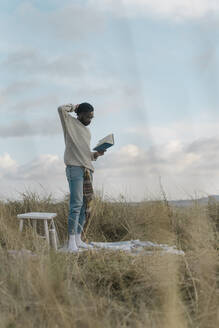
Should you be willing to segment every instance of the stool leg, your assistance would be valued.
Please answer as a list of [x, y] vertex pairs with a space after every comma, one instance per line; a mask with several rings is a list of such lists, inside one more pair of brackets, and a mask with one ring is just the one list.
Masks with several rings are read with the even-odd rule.
[[36, 233], [37, 231], [37, 220], [33, 220], [33, 228]]
[[57, 250], [57, 242], [56, 238], [55, 229], [50, 229], [49, 232], [50, 236], [50, 240], [52, 248], [56, 250]]
[[20, 219], [19, 227], [19, 231], [22, 232], [23, 228], [23, 219]]
[[49, 233], [48, 226], [48, 222], [45, 218], [44, 222], [44, 226], [46, 239], [48, 244], [48, 248], [50, 246]]
[[52, 227], [55, 231], [55, 235], [57, 244], [60, 245], [59, 240], [55, 226], [53, 218], [51, 221], [52, 223]]

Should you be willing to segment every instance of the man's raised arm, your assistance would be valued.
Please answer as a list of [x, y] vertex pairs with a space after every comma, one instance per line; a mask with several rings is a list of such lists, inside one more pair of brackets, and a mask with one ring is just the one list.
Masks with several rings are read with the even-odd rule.
[[67, 105], [62, 105], [58, 107], [58, 111], [62, 125], [64, 132], [65, 130], [66, 122], [67, 118], [68, 120], [69, 112], [73, 112], [75, 110], [75, 106], [71, 104], [65, 104]]

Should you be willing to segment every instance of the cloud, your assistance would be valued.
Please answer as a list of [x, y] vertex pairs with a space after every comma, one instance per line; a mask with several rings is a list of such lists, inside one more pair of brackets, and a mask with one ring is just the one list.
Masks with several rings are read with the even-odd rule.
[[6, 170], [4, 169], [10, 170], [16, 168], [16, 161], [12, 159], [10, 155], [7, 153], [6, 153], [1, 156], [0, 157], [0, 169], [3, 170], [1, 169]]
[[168, 142], [168, 143], [152, 146], [146, 149], [133, 144], [126, 145], [121, 149], [112, 153], [108, 152], [103, 159], [96, 163], [97, 168], [95, 175], [99, 185], [104, 182], [106, 191], [117, 194], [119, 190], [124, 192], [126, 187], [130, 196], [141, 200], [145, 194], [158, 194], [160, 189], [159, 181], [160, 176], [164, 182], [164, 186], [169, 197], [174, 198], [184, 198], [196, 191], [200, 191], [203, 193], [217, 193], [219, 182], [219, 174], [218, 170], [219, 164], [219, 157], [215, 151], [219, 146], [219, 138], [207, 138], [196, 141], [183, 143], [178, 140]]
[[[82, 53], [82, 52], [66, 56], [47, 56], [32, 49], [26, 49], [9, 54], [2, 64], [2, 70], [6, 69], [14, 75], [14, 82], [5, 87], [0, 90], [0, 101], [2, 105], [2, 109], [8, 112], [8, 108], [18, 112], [32, 112], [36, 110], [40, 112], [57, 107], [60, 103], [69, 102], [75, 102], [71, 99], [77, 99], [77, 102], [84, 101], [85, 97], [88, 101], [97, 103], [98, 100], [102, 113], [112, 111], [117, 112], [125, 108], [130, 111], [138, 100], [139, 90], [138, 85], [133, 85], [133, 81], [123, 80], [119, 74], [105, 72], [99, 65], [97, 60], [94, 56]], [[22, 75], [23, 80], [17, 80], [20, 75]], [[3, 130], [5, 135], [5, 129], [10, 128], [6, 126]], [[48, 89], [48, 94], [45, 93]], [[106, 101], [106, 95], [108, 100]]]
[[[1, 183], [2, 181], [2, 177], [8, 174], [13, 174], [17, 169], [17, 164], [15, 160], [9, 155], [11, 154], [5, 153], [1, 156], [0, 157], [0, 173]], [[2, 190], [4, 190], [2, 183], [1, 186]]]
[[100, 35], [104, 29], [104, 17], [98, 12], [94, 6], [90, 6], [89, 2], [77, 2], [66, 4], [68, 5], [63, 4], [62, 7], [56, 8], [56, 10], [46, 11], [41, 10], [29, 2], [25, 1], [18, 6], [15, 13], [18, 24], [19, 27], [28, 26], [34, 34], [52, 36], [56, 39], [71, 41], [85, 39], [92, 34]]
[[[1, 111], [6, 111], [5, 119], [9, 116], [12, 111], [16, 112], [22, 115], [22, 116], [26, 114], [31, 112], [39, 115], [40, 112], [44, 114], [46, 110], [53, 108], [53, 109], [57, 107], [59, 103], [59, 97], [56, 92], [46, 94], [42, 96], [45, 90], [43, 90], [43, 84], [39, 89], [34, 87], [34, 83], [28, 87], [25, 87], [26, 82], [17, 82], [13, 84], [0, 91], [0, 98], [2, 105]], [[0, 132], [1, 135], [1, 129]]]
[[12, 105], [11, 104], [10, 109], [20, 112], [24, 112], [34, 110], [38, 112], [44, 112], [46, 108], [56, 108], [58, 103], [59, 103], [59, 97], [55, 94], [49, 94], [42, 97], [40, 97], [32, 96], [32, 100], [24, 100], [18, 101]]
[[[173, 172], [177, 173], [181, 173], [185, 172], [192, 161], [188, 161], [188, 156], [190, 153], [186, 153], [183, 146], [172, 150], [171, 144], [151, 146], [147, 149], [142, 148], [136, 145], [132, 144], [127, 145], [121, 148], [120, 150], [109, 155], [107, 162], [103, 161], [102, 162], [99, 167], [101, 169], [106, 169], [111, 170], [111, 174], [117, 176], [127, 176], [127, 173], [134, 173], [136, 177], [139, 176], [145, 176], [149, 174], [157, 174], [158, 176], [164, 174], [169, 174]], [[105, 165], [110, 162], [110, 167]]]
[[56, 155], [52, 154], [43, 154], [33, 159], [33, 160], [22, 165], [18, 165], [11, 157], [8, 153], [0, 157], [0, 168], [1, 184], [0, 199], [14, 198], [16, 199], [20, 198], [19, 193], [28, 190], [37, 192], [39, 195], [42, 194], [42, 187], [46, 194], [52, 193], [54, 197], [62, 198], [65, 193], [68, 192], [68, 187], [65, 176], [65, 169], [64, 165], [63, 160]]
[[[63, 175], [63, 166], [64, 166], [63, 162], [57, 155], [49, 154], [43, 154], [35, 158], [30, 162], [20, 166], [18, 166], [16, 172], [10, 173], [9, 173], [5, 176], [10, 180], [14, 180], [31, 181], [48, 181], [52, 182], [53, 179]], [[52, 171], [52, 175], [51, 177], [51, 173]]]
[[212, 0], [198, 0], [200, 1], [192, 0], [165, 0], [167, 1], [159, 0], [125, 0], [121, 1], [113, 0], [89, 0], [90, 4], [96, 5], [99, 10], [106, 11], [111, 11], [114, 15], [118, 16], [135, 17], [140, 17], [152, 15], [159, 17], [171, 18], [176, 21], [181, 21], [187, 19], [194, 19], [201, 18], [209, 14], [219, 14], [219, 5], [218, 1]]
[[87, 37], [93, 33], [97, 34], [101, 34], [104, 29], [104, 18], [96, 9], [96, 7], [91, 6], [88, 4], [83, 3], [83, 4], [76, 3], [66, 7], [55, 13], [50, 17], [49, 22], [54, 28], [56, 33], [56, 37], [63, 39], [72, 40], [79, 39]]
[[[77, 93], [91, 93], [97, 95], [103, 94], [123, 92], [125, 97], [131, 97], [136, 96], [137, 88], [132, 85], [128, 81], [121, 80], [121, 76], [117, 75], [116, 72], [107, 72], [99, 65], [97, 55], [87, 52], [81, 51], [77, 51], [64, 55], [57, 56], [51, 55], [46, 55], [34, 49], [25, 49], [11, 52], [1, 64], [2, 69], [17, 75], [14, 77], [14, 82], [0, 91], [2, 97], [10, 96], [16, 93], [27, 90], [36, 86], [40, 87], [46, 81], [50, 87], [56, 85], [61, 85], [64, 87], [74, 87]], [[16, 77], [21, 73], [25, 80], [16, 81]]]
[[8, 70], [12, 72], [20, 72], [25, 74], [29, 76], [33, 75], [38, 76], [42, 78], [43, 75], [60, 76], [70, 76], [76, 78], [78, 74], [82, 74], [89, 70], [89, 64], [90, 66], [92, 56], [88, 55], [87, 53], [76, 51], [73, 53], [67, 55], [55, 56], [48, 56], [44, 55], [37, 50], [29, 49], [19, 50], [15, 52], [9, 54], [6, 60], [2, 64], [2, 68], [7, 67]]
[[139, 124], [135, 127], [129, 127], [123, 130], [125, 133], [129, 134], [130, 139], [134, 138], [137, 136], [140, 141], [146, 138], [150, 138], [151, 144], [157, 144], [173, 142], [179, 140], [182, 142], [190, 143], [193, 140], [202, 140], [208, 138], [215, 138], [219, 137], [218, 130], [219, 132], [219, 125], [218, 121], [217, 116], [211, 117], [211, 109], [206, 109], [207, 115], [202, 116], [200, 113], [198, 118], [196, 114], [191, 115], [189, 119], [180, 121], [165, 122], [161, 125], [155, 125], [148, 123], [148, 127], [143, 124]]
[[[59, 56], [49, 55], [45, 55], [33, 49], [24, 49], [15, 51], [9, 54], [0, 65], [1, 71], [6, 73], [7, 79], [0, 91], [0, 102], [3, 111], [13, 110], [18, 111], [30, 111], [34, 109], [39, 112], [49, 108], [57, 107], [59, 103], [59, 97], [65, 98], [67, 93], [76, 93], [77, 88], [81, 85], [83, 79], [90, 71], [91, 66], [93, 65], [91, 56], [89, 56], [84, 53], [76, 51], [74, 54], [63, 55]], [[8, 76], [13, 75], [12, 82], [7, 85]]]
[[55, 110], [57, 117], [39, 119], [37, 120], [35, 119], [31, 121], [32, 120], [17, 120], [12, 123], [8, 125], [4, 124], [5, 125], [0, 126], [0, 138], [18, 137], [33, 136], [51, 136], [56, 135], [62, 133], [61, 125], [60, 124], [57, 111]]
[[[219, 144], [219, 133], [218, 135], [219, 125], [217, 122], [207, 121], [201, 121], [197, 119], [196, 121], [186, 121], [170, 123], [163, 126], [152, 126], [147, 129], [143, 125], [136, 128], [127, 129], [129, 132], [130, 140], [136, 138], [136, 134], [138, 136], [138, 140], [145, 140], [150, 138], [151, 143], [151, 147], [144, 149], [142, 145], [139, 151], [138, 162], [139, 164], [140, 157], [143, 156], [142, 162], [146, 163], [145, 166], [146, 174], [152, 172], [156, 175], [156, 169], [158, 175], [181, 175], [185, 177], [188, 176], [209, 176], [218, 175], [217, 171], [219, 164], [219, 156], [217, 156], [217, 152]], [[131, 159], [127, 159], [127, 163], [132, 163]]]
[[[219, 177], [219, 156], [217, 156], [217, 150], [219, 146], [219, 137], [217, 138], [205, 138], [191, 142], [183, 142], [176, 140], [146, 148], [137, 146], [136, 144], [128, 144], [118, 150], [110, 150], [95, 163], [94, 185], [96, 190], [104, 190], [104, 193], [110, 195], [115, 198], [121, 193], [126, 194], [129, 199], [134, 200], [140, 200], [149, 195], [151, 197], [159, 195], [160, 191], [160, 177], [169, 198], [185, 198], [197, 192], [213, 194], [218, 193]], [[14, 190], [20, 191], [27, 186], [31, 189], [41, 190], [39, 185], [43, 185], [46, 191], [53, 193], [54, 197], [62, 197], [64, 193], [69, 192], [68, 185], [65, 174], [65, 166], [62, 158], [55, 154], [43, 154], [20, 166], [9, 154], [5, 154], [0, 157], [0, 173], [3, 193], [0, 196], [11, 191], [12, 185]]]
[[200, 172], [200, 174], [207, 174], [205, 173], [215, 174], [218, 169], [219, 165], [219, 156], [217, 156], [218, 149], [219, 143], [219, 138], [207, 138], [203, 139], [197, 140], [187, 146], [186, 151], [187, 153], [195, 155], [201, 160], [197, 161], [193, 167], [194, 172]]
[[[14, 160], [12, 160], [9, 154], [5, 154], [1, 159], [0, 157], [0, 163], [4, 161], [5, 164], [3, 168], [5, 172], [2, 172], [2, 177], [7, 180], [10, 185], [14, 180], [15, 184], [18, 182], [23, 182], [23, 183], [27, 182], [31, 183], [33, 182], [37, 183], [50, 184], [54, 181], [58, 181], [60, 177], [63, 178], [63, 172], [64, 164], [62, 160], [56, 155], [50, 154], [43, 154], [33, 159], [33, 160], [22, 165], [18, 165]], [[10, 168], [13, 167], [13, 170]], [[1, 165], [0, 169], [2, 169]]]
[[0, 91], [0, 95], [4, 98], [9, 98], [19, 94], [19, 93], [28, 92], [29, 89], [33, 88], [38, 86], [38, 82], [33, 80], [28, 80], [30, 81], [19, 81], [21, 82], [16, 81], [10, 84], [6, 87], [1, 89]]

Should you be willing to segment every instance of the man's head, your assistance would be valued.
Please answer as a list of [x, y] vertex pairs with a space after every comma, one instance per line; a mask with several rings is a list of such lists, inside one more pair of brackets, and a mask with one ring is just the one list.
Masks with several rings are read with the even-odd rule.
[[77, 115], [78, 120], [83, 124], [86, 126], [90, 124], [92, 119], [94, 116], [94, 109], [92, 105], [88, 103], [82, 103], [81, 102], [75, 111]]

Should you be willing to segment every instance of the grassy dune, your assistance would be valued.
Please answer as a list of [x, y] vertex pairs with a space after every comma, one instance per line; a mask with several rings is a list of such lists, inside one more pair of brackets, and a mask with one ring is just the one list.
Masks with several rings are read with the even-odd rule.
[[[147, 240], [176, 246], [185, 252], [185, 257], [169, 254], [161, 255], [156, 251], [150, 255], [139, 255], [135, 256], [119, 251], [111, 251], [86, 252], [78, 254], [57, 253], [47, 248], [44, 240], [33, 233], [31, 228], [27, 226], [21, 236], [18, 230], [17, 214], [32, 211], [48, 211], [57, 213], [56, 225], [60, 240], [64, 243], [67, 237], [68, 196], [60, 203], [53, 203], [50, 197], [41, 199], [39, 195], [29, 192], [23, 194], [23, 201], [0, 202], [0, 328], [27, 327], [76, 327], [80, 328], [117, 327], [182, 328], [186, 327], [211, 328], [219, 326], [218, 232], [219, 212], [219, 205], [211, 201], [206, 208], [195, 203], [189, 208], [180, 209], [170, 207], [167, 201], [142, 202], [139, 206], [132, 206], [123, 199], [113, 203], [103, 201], [100, 197], [95, 197], [91, 222], [86, 237], [88, 241], [117, 241], [134, 239]], [[36, 256], [10, 254], [7, 250], [21, 250], [30, 249]]]

